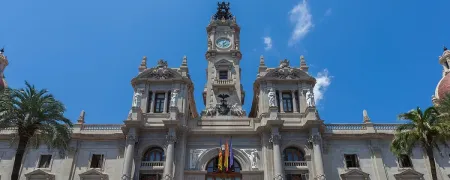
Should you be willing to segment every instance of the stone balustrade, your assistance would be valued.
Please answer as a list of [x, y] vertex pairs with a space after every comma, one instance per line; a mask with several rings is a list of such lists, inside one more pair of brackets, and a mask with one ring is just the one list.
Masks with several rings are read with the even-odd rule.
[[291, 167], [298, 168], [307, 168], [307, 162], [305, 161], [284, 161], [284, 164], [285, 168], [291, 168], [289, 167], [293, 168]]
[[214, 79], [213, 85], [223, 86], [224, 85], [234, 85], [234, 80], [232, 79]]
[[373, 133], [377, 133], [394, 134], [396, 129], [400, 124], [325, 124], [325, 133], [336, 134], [360, 134]]
[[122, 124], [83, 124], [81, 127], [81, 131], [114, 131], [121, 130]]
[[141, 168], [139, 169], [144, 170], [161, 169], [165, 168], [164, 167], [164, 163], [166, 162], [162, 161], [142, 161], [141, 164]]

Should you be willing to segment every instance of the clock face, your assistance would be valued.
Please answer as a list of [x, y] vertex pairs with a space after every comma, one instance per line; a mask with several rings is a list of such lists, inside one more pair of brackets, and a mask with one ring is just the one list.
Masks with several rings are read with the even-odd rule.
[[219, 38], [221, 39], [216, 40], [216, 43], [217, 47], [222, 48], [226, 48], [230, 47], [231, 43], [229, 39], [223, 38]]

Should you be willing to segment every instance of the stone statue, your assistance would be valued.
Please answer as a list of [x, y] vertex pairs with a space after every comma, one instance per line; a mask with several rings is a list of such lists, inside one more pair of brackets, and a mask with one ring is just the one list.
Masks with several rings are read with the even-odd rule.
[[253, 153], [252, 151], [250, 155], [251, 163], [252, 168], [256, 168], [257, 167], [256, 163], [257, 165], [257, 154], [258, 152], [257, 151], [253, 151]]
[[245, 113], [244, 112], [240, 106], [236, 103], [233, 105], [232, 104], [231, 110], [233, 113], [234, 114], [241, 117], [244, 116]]
[[308, 107], [314, 107], [315, 105], [314, 95], [313, 92], [312, 93], [309, 89], [307, 93], [306, 92], [307, 103]]
[[170, 102], [170, 107], [176, 107], [176, 101], [178, 97], [179, 90], [178, 89], [174, 89], [172, 93], [171, 99]]
[[137, 89], [134, 95], [132, 107], [140, 107], [142, 98], [142, 95], [141, 90], [138, 89], [138, 91]]
[[275, 99], [276, 97], [274, 96], [276, 96], [275, 92], [273, 88], [270, 88], [268, 93], [269, 103], [269, 107], [277, 107]]
[[368, 115], [367, 110], [363, 110], [363, 122], [365, 123], [369, 123], [370, 121], [370, 119]]
[[211, 104], [209, 104], [210, 108], [209, 106], [205, 111], [205, 115], [208, 116], [208, 115], [213, 116], [216, 114], [216, 108], [213, 108], [215, 107]]

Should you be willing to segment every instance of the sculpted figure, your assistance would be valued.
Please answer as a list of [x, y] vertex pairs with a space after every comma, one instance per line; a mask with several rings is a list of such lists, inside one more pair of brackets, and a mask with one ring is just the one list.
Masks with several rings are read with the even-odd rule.
[[307, 93], [306, 92], [307, 103], [308, 107], [314, 107], [315, 105], [314, 96], [313, 91], [312, 93], [309, 89]]
[[173, 107], [177, 106], [176, 105], [176, 101], [178, 97], [179, 90], [178, 89], [174, 89], [176, 90], [173, 90], [170, 102], [170, 106]]
[[142, 94], [140, 91], [142, 90], [137, 89], [139, 90], [136, 90], [135, 94], [134, 94], [132, 107], [140, 107], [141, 104]]
[[207, 108], [206, 111], [205, 115], [208, 116], [208, 115], [212, 116], [215, 115], [216, 111], [216, 110], [213, 106], [212, 104], [208, 105], [211, 106]]
[[232, 104], [231, 110], [234, 114], [241, 117], [242, 116], [244, 116], [244, 112], [240, 106], [236, 103], [233, 105]]
[[269, 103], [269, 107], [275, 107], [277, 106], [275, 100], [275, 92], [273, 88], [270, 88], [268, 93]]

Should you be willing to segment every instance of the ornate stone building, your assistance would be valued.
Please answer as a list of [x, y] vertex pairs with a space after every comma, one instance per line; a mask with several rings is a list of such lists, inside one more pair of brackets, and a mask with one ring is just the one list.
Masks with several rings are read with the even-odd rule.
[[[179, 68], [171, 68], [166, 61], [161, 60], [147, 68], [147, 57], [142, 59], [137, 76], [130, 81], [135, 91], [130, 112], [123, 124], [86, 124], [83, 111], [73, 130], [73, 138], [70, 149], [62, 154], [44, 147], [27, 149], [24, 157], [20, 174], [22, 180], [149, 180], [164, 179], [187, 180], [282, 180], [414, 180], [431, 179], [427, 157], [419, 148], [415, 148], [411, 156], [396, 157], [388, 150], [396, 124], [373, 124], [365, 110], [360, 124], [324, 124], [315, 107], [313, 90], [316, 80], [309, 74], [305, 58], [300, 57], [300, 67], [292, 67], [288, 60], [282, 60], [278, 67], [267, 67], [261, 55], [257, 76], [253, 86], [253, 97], [251, 109], [247, 112], [242, 109], [245, 95], [241, 81], [240, 61], [242, 57], [239, 47], [240, 41], [240, 28], [230, 12], [227, 4], [221, 3], [206, 28], [207, 40], [207, 50], [205, 56], [208, 64], [206, 72], [207, 81], [203, 93], [203, 103], [206, 108], [198, 113], [194, 99], [193, 82], [189, 75], [188, 60], [184, 57]], [[8, 140], [15, 129], [0, 130], [0, 179], [9, 179], [12, 169], [16, 147], [9, 144]], [[449, 159], [450, 150], [442, 147], [444, 154], [437, 159], [439, 179], [449, 179], [450, 170]], [[219, 151], [224, 143], [229, 144], [223, 149], [231, 149], [223, 153], [230, 155], [228, 172], [220, 172], [220, 165]], [[2, 58], [0, 64], [3, 71], [6, 58]], [[444, 51], [443, 58], [448, 57], [448, 51]], [[449, 69], [447, 64], [445, 70]]]

